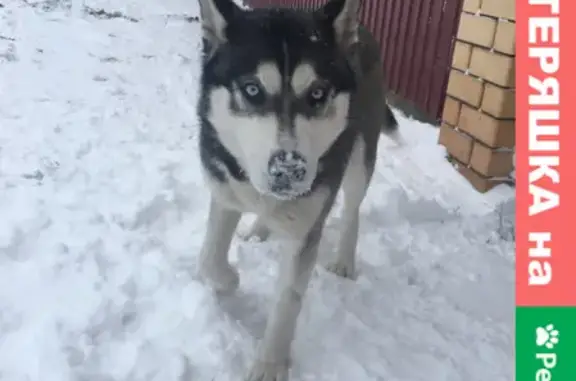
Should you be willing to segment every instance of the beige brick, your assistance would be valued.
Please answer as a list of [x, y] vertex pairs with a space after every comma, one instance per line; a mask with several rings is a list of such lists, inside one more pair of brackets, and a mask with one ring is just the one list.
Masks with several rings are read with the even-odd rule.
[[468, 163], [471, 154], [473, 143], [473, 139], [465, 134], [457, 131], [446, 123], [443, 123], [440, 128], [439, 139], [439, 144], [443, 145], [451, 156], [464, 163]]
[[453, 67], [463, 71], [466, 71], [469, 67], [471, 55], [472, 47], [470, 44], [460, 41], [456, 41], [454, 48], [452, 66]]
[[500, 21], [497, 26], [495, 38], [494, 43], [494, 49], [499, 52], [510, 55], [515, 55], [515, 23], [508, 22], [504, 21]]
[[504, 119], [510, 119], [515, 118], [515, 89], [506, 89], [487, 83], [485, 87], [484, 93], [481, 105], [481, 110], [497, 118]]
[[495, 19], [466, 13], [461, 14], [460, 22], [457, 34], [457, 39], [463, 41], [489, 48], [491, 48], [493, 44], [496, 30], [497, 23]]
[[477, 12], [480, 9], [481, 5], [481, 0], [464, 0], [463, 7], [463, 11], [473, 13]]
[[496, 53], [480, 48], [474, 48], [472, 52], [470, 66], [470, 73], [471, 73], [490, 82], [497, 84], [503, 87], [515, 87], [515, 73], [514, 58]]
[[448, 96], [445, 100], [442, 116], [442, 120], [451, 125], [456, 126], [458, 122], [459, 118], [461, 103], [457, 100]]
[[460, 113], [460, 117], [458, 125], [459, 129], [466, 132], [490, 147], [496, 148], [501, 147], [512, 148], [515, 144], [515, 122], [511, 120], [499, 120], [489, 115], [467, 106], [463, 105]]
[[482, 13], [494, 17], [515, 20], [515, 4], [516, 0], [482, 0], [481, 8], [480, 9]]
[[460, 72], [456, 70], [452, 70], [449, 77], [447, 93], [453, 97], [471, 105], [479, 108], [483, 92], [483, 83], [478, 79]]
[[475, 142], [472, 149], [472, 153], [470, 159], [470, 166], [477, 172], [484, 176], [491, 177], [504, 177], [509, 175], [513, 169], [513, 153], [510, 151], [498, 151], [486, 146], [479, 142]]
[[454, 162], [455, 166], [459, 173], [468, 180], [471, 185], [477, 190], [482, 193], [488, 192], [491, 189], [497, 185], [498, 185], [504, 182], [500, 180], [495, 180], [491, 178], [485, 177], [479, 174], [472, 169], [460, 163]]

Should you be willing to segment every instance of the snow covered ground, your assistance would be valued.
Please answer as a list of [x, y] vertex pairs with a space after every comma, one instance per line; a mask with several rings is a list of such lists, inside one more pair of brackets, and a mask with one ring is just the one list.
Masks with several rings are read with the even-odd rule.
[[[236, 295], [218, 298], [194, 278], [195, 262], [203, 233], [208, 196], [200, 177], [196, 152], [197, 126], [194, 114], [198, 73], [199, 25], [183, 17], [197, 15], [195, 0], [119, 1], [85, 0], [85, 6], [123, 12], [128, 18], [105, 19], [83, 14], [80, 1], [71, 10], [49, 9], [52, 2], [1, 0], [0, 9], [0, 381], [240, 381], [240, 375], [250, 363], [257, 338], [262, 334], [282, 243], [233, 242], [233, 258], [241, 273], [241, 288]], [[317, 267], [302, 315], [295, 345], [293, 381], [501, 381], [513, 379], [512, 337], [514, 293], [514, 244], [501, 226], [501, 203], [513, 204], [513, 190], [502, 185], [485, 195], [477, 194], [446, 162], [434, 128], [400, 117], [408, 146], [400, 149], [382, 138], [378, 169], [363, 208], [358, 281], [344, 281]], [[336, 213], [327, 229], [322, 259], [331, 254], [338, 221]]]

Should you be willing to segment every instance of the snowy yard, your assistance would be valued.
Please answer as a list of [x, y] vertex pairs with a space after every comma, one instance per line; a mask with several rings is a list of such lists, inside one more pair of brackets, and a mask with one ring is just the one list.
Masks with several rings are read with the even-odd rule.
[[[265, 322], [282, 242], [257, 243], [233, 242], [233, 259], [242, 276], [238, 294], [217, 298], [194, 277], [195, 262], [203, 234], [208, 197], [199, 172], [195, 111], [198, 71], [199, 24], [185, 18], [198, 15], [195, 0], [85, 0], [91, 10], [118, 11], [129, 17], [108, 19], [82, 13], [78, 3], [72, 10], [42, 8], [40, 1], [0, 0], [0, 381], [241, 381]], [[514, 190], [502, 185], [482, 196], [447, 164], [435, 129], [399, 116], [408, 147], [397, 148], [382, 137], [378, 168], [363, 211], [359, 251], [359, 278], [355, 282], [341, 280], [318, 267], [306, 300], [295, 344], [293, 381], [509, 381], [513, 373], [514, 241], [503, 239], [500, 203], [513, 203]], [[321, 256], [330, 256], [338, 222], [337, 212], [328, 225]]]

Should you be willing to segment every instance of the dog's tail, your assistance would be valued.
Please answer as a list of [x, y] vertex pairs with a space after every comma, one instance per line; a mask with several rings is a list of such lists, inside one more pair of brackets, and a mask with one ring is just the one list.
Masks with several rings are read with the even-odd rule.
[[388, 104], [386, 104], [384, 112], [385, 112], [384, 118], [384, 122], [382, 126], [382, 133], [401, 146], [405, 144], [404, 140], [401, 135], [399, 129], [399, 125], [398, 121], [395, 116]]
[[383, 133], [388, 134], [386, 133], [397, 131], [399, 126], [397, 120], [390, 107], [386, 104], [385, 111], [384, 123], [383, 128]]

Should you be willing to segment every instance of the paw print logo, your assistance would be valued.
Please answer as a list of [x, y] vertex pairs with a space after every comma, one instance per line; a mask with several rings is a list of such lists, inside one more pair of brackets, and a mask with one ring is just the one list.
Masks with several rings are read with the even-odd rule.
[[559, 341], [559, 331], [555, 328], [553, 324], [549, 324], [544, 327], [537, 327], [536, 332], [536, 345], [540, 347], [544, 346], [549, 349], [553, 349], [557, 345]]

